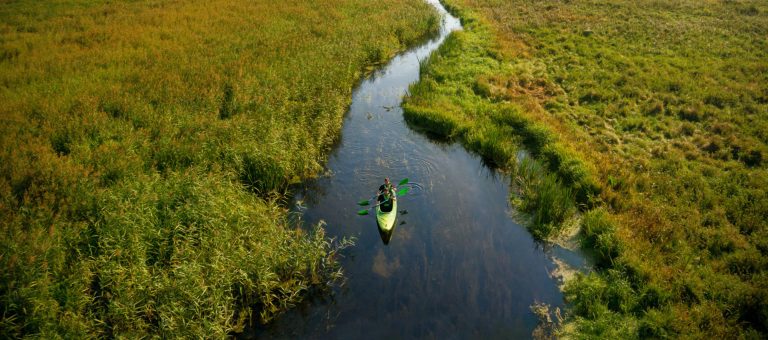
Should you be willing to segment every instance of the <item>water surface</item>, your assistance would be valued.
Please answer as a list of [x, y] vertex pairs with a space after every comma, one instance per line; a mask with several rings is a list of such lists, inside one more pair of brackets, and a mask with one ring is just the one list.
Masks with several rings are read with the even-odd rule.
[[[261, 338], [329, 338], [372, 339], [413, 337], [428, 338], [529, 338], [538, 321], [528, 308], [534, 301], [562, 307], [562, 294], [549, 274], [555, 267], [550, 257], [514, 219], [508, 201], [510, 178], [484, 165], [480, 158], [465, 151], [460, 145], [435, 142], [405, 124], [399, 105], [410, 84], [419, 79], [419, 63], [440, 45], [449, 32], [460, 28], [460, 22], [450, 15], [434, 0], [429, 0], [444, 16], [442, 31], [438, 37], [400, 55], [360, 84], [354, 94], [345, 122], [340, 143], [328, 160], [329, 175], [312, 182], [297, 193], [295, 200], [307, 224], [326, 221], [328, 237], [356, 237], [356, 245], [345, 250], [340, 260], [348, 280], [343, 286], [335, 288], [332, 296], [316, 297], [253, 334]], [[385, 177], [390, 177], [395, 183], [406, 177], [420, 185], [413, 194], [400, 199], [398, 222], [388, 246], [383, 243], [376, 225], [375, 214], [357, 217], [357, 201], [372, 196]]]

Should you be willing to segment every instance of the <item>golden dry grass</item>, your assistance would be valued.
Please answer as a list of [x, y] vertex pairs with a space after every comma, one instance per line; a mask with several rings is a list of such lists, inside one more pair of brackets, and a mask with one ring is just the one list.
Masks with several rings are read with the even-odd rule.
[[0, 331], [3, 337], [35, 336], [48, 337], [221, 337], [240, 329], [254, 312], [265, 322], [299, 302], [310, 289], [321, 288], [340, 275], [333, 257], [337, 246], [324, 237], [323, 228], [298, 228], [281, 204], [288, 185], [317, 174], [338, 134], [353, 85], [369, 68], [438, 29], [435, 11], [426, 3], [398, 0], [372, 2], [359, 0], [308, 1], [187, 1], [119, 2], [88, 0], [59, 1], [5, 1], [0, 4], [0, 225], [0, 308], [3, 314]]
[[593, 180], [599, 195], [577, 200], [584, 211], [585, 246], [595, 250], [601, 268], [598, 273], [575, 280], [565, 292], [572, 304], [569, 335], [592, 337], [759, 337], [768, 331], [768, 293], [767, 278], [768, 222], [768, 112], [767, 65], [768, 7], [760, 1], [535, 1], [454, 0], [446, 3], [468, 23], [466, 32], [456, 34], [450, 44], [428, 63], [422, 83], [414, 87], [405, 112], [418, 125], [468, 141], [477, 131], [515, 127], [515, 133], [489, 135], [481, 142], [467, 143], [480, 153], [494, 150], [472, 146], [520, 141], [565, 180], [581, 173], [578, 181], [564, 181], [578, 187]]

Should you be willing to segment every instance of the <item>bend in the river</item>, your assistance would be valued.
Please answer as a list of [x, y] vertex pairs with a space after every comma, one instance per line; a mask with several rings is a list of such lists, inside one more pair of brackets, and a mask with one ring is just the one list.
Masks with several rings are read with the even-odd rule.
[[[480, 158], [466, 151], [460, 145], [435, 142], [405, 125], [400, 104], [409, 85], [419, 80], [419, 63], [437, 48], [451, 31], [461, 28], [459, 20], [451, 15], [435, 0], [429, 0], [444, 17], [440, 36], [395, 57], [384, 67], [362, 82], [356, 90], [344, 124], [341, 141], [330, 157], [327, 166], [331, 175], [311, 182], [294, 198], [308, 225], [325, 220], [329, 237], [356, 237], [356, 246], [346, 250], [341, 261], [348, 281], [329, 297], [318, 297], [288, 313], [253, 335], [275, 338], [395, 338], [412, 337], [457, 338], [529, 338], [538, 321], [529, 308], [535, 301], [562, 307], [563, 296], [551, 274], [554, 269], [551, 250], [544, 250], [514, 218], [508, 200], [510, 178], [485, 166]], [[373, 215], [357, 216], [357, 200], [371, 197], [385, 176], [396, 182], [406, 177], [417, 184], [412, 193], [400, 199], [398, 220], [389, 245], [383, 244]]]

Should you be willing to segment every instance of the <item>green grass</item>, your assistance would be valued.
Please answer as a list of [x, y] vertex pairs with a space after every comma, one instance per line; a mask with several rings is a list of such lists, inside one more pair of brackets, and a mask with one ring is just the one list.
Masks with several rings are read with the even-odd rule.
[[571, 187], [564, 185], [560, 177], [553, 173], [546, 171], [539, 162], [530, 158], [524, 158], [516, 167], [514, 172], [515, 178], [513, 185], [516, 190], [515, 195], [520, 198], [513, 200], [518, 210], [524, 212], [528, 220], [527, 224], [534, 237], [538, 239], [544, 239], [558, 234], [565, 225], [566, 220], [573, 217], [575, 210], [575, 199]]
[[[506, 150], [515, 150], [518, 145], [530, 151], [547, 174], [525, 177], [516, 187], [532, 186], [513, 202], [531, 217], [531, 233], [544, 240], [560, 229], [546, 222], [561, 221], [559, 210], [541, 202], [556, 202], [564, 208], [573, 204], [581, 211], [582, 246], [594, 253], [599, 270], [567, 283], [566, 295], [571, 304], [561, 335], [583, 338], [692, 337], [758, 338], [768, 333], [768, 229], [768, 164], [764, 161], [768, 151], [768, 71], [768, 7], [761, 1], [537, 1], [451, 0], [447, 6], [461, 17], [466, 31], [453, 34], [445, 45], [423, 65], [423, 81], [413, 86], [405, 107], [407, 120], [426, 130], [455, 139], [514, 172], [521, 171]], [[558, 200], [570, 190], [574, 201]], [[506, 145], [496, 149], [486, 145]], [[549, 182], [540, 180], [555, 175]]]
[[[492, 54], [489, 31], [470, 16], [463, 15], [465, 31], [455, 32], [447, 38], [445, 43], [422, 66], [422, 79], [411, 87], [403, 106], [406, 121], [417, 128], [441, 136], [458, 140], [471, 150], [478, 153], [499, 167], [513, 170], [516, 178], [516, 193], [524, 199], [515, 201], [520, 209], [530, 215], [532, 229], [537, 237], [543, 239], [551, 236], [560, 229], [560, 224], [574, 213], [577, 205], [583, 208], [592, 207], [601, 189], [593, 178], [592, 169], [558, 141], [558, 137], [543, 124], [536, 122], [524, 114], [525, 108], [518, 104], [489, 98], [488, 90], [476, 80], [501, 69], [507, 71], [512, 68], [500, 60], [498, 55]], [[519, 165], [516, 156], [522, 146], [542, 161], [535, 161], [527, 158]], [[542, 170], [553, 173], [546, 175]]]
[[0, 4], [0, 201], [0, 311], [0, 337], [223, 337], [241, 329], [254, 313], [266, 323], [313, 291], [320, 291], [342, 275], [334, 259], [337, 249], [348, 243], [326, 239], [322, 226], [302, 228], [281, 204], [290, 184], [317, 175], [338, 135], [354, 83], [379, 63], [437, 30], [438, 19], [429, 4], [399, 0], [378, 1], [342, 0], [326, 2], [200, 1], [113, 2], [90, 0], [45, 2], [7, 1]]

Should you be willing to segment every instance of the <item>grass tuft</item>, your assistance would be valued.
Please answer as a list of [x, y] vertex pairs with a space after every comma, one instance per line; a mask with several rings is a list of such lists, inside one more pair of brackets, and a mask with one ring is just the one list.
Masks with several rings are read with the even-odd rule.
[[584, 249], [590, 249], [595, 251], [597, 264], [604, 267], [609, 268], [613, 266], [614, 262], [619, 256], [622, 250], [622, 246], [616, 235], [616, 228], [614, 222], [610, 220], [610, 216], [602, 208], [598, 208], [585, 213], [582, 217], [581, 224], [581, 231], [583, 235], [581, 242]]
[[520, 198], [517, 202], [517, 208], [528, 215], [529, 219], [528, 228], [536, 239], [545, 240], [558, 234], [564, 226], [564, 222], [575, 213], [574, 199], [571, 189], [563, 184], [558, 176], [553, 173], [547, 173], [540, 163], [530, 158], [524, 158], [516, 168], [515, 173], [515, 187]]

